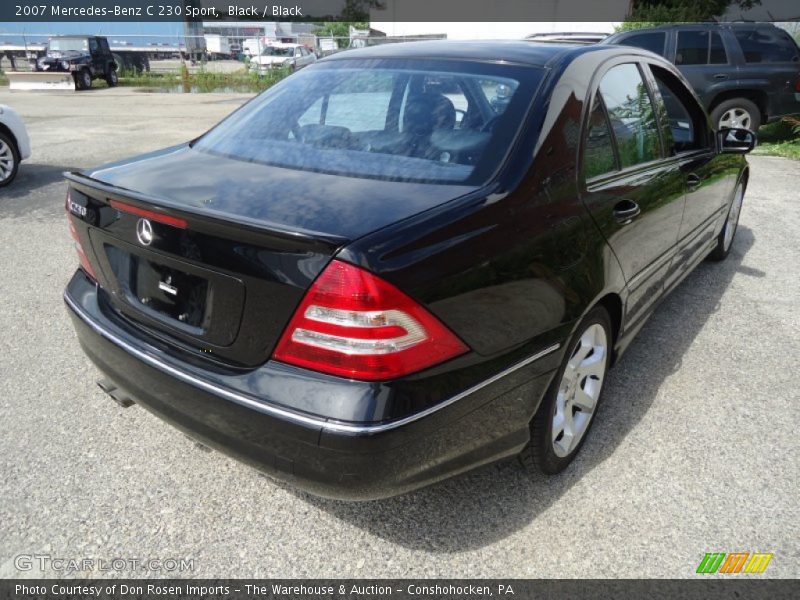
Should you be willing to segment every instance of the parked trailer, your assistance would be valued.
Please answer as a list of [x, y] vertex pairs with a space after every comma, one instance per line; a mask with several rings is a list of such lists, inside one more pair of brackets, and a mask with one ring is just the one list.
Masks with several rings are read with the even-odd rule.
[[[110, 43], [110, 49], [120, 70], [142, 72], [150, 70], [150, 58], [172, 58], [176, 53], [180, 54], [181, 48], [167, 48], [152, 45], [146, 46], [133, 46], [129, 44], [118, 44]], [[35, 62], [46, 54], [47, 44], [36, 44], [24, 45], [0, 43], [0, 59], [5, 58], [11, 66], [10, 72], [36, 71]]]
[[230, 57], [232, 53], [231, 46], [227, 37], [217, 34], [206, 34], [205, 37], [207, 55], [212, 58], [226, 58]]
[[130, 71], [141, 72], [150, 70], [150, 61], [161, 59], [186, 59], [193, 63], [207, 51], [201, 22], [185, 22], [181, 24], [167, 23], [147, 24], [148, 33], [141, 33], [142, 27], [124, 23], [103, 24], [103, 29], [109, 29], [109, 33], [92, 36], [86, 36], [82, 31], [85, 25], [78, 23], [61, 24], [65, 34], [55, 36], [44, 33], [25, 33], [23, 25], [7, 24], [6, 31], [0, 34], [0, 63], [0, 67], [6, 71], [11, 82], [24, 79], [23, 86], [32, 84], [33, 78], [15, 75], [19, 72], [36, 71], [39, 60], [46, 55], [48, 41], [58, 37], [93, 37], [106, 39], [118, 71]]

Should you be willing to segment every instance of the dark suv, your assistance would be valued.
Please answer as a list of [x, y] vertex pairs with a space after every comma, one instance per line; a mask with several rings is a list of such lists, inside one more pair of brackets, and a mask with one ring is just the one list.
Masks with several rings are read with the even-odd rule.
[[617, 33], [603, 40], [602, 44], [620, 44], [647, 49], [663, 56], [675, 64], [690, 83], [706, 106], [716, 127], [742, 127], [756, 131], [761, 124], [788, 114], [800, 113], [800, 52], [796, 43], [787, 32], [771, 24], [761, 23], [707, 23], [675, 25]]
[[48, 43], [46, 55], [38, 60], [36, 67], [38, 71], [52, 71], [71, 72], [75, 80], [76, 89], [87, 89], [91, 87], [93, 79], [102, 78], [106, 80], [109, 86], [114, 86], [118, 83], [117, 66], [106, 38], [97, 36], [61, 36], [51, 38]]

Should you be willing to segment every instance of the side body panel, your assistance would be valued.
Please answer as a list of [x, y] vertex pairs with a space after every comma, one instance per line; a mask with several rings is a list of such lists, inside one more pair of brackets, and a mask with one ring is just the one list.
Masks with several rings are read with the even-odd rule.
[[[494, 186], [384, 229], [351, 244], [338, 256], [376, 272], [425, 304], [472, 347], [475, 359], [489, 366], [509, 364], [556, 340], [563, 343], [584, 313], [605, 293], [623, 294], [625, 283], [619, 265], [585, 208], [578, 193], [576, 166], [587, 85], [599, 61], [598, 55], [609, 56], [616, 52], [612, 48], [605, 52], [591, 52], [565, 64], [553, 64], [508, 165]], [[539, 398], [530, 400], [534, 411]]]

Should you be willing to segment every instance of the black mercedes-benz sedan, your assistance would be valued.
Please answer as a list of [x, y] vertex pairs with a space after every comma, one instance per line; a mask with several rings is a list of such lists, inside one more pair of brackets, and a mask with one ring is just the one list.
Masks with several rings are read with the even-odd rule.
[[715, 131], [697, 98], [675, 67], [656, 54], [630, 47], [542, 44], [523, 42], [425, 42], [382, 46], [336, 54], [283, 80], [194, 141], [109, 165], [68, 175], [67, 214], [81, 264], [64, 293], [82, 348], [104, 374], [104, 386], [121, 404], [138, 403], [202, 442], [315, 494], [350, 499], [380, 498], [404, 492], [515, 454], [550, 475], [564, 469], [580, 450], [597, 411], [606, 374], [661, 299], [704, 258], [724, 259], [731, 249], [749, 175], [745, 154], [756, 142], [748, 130]]

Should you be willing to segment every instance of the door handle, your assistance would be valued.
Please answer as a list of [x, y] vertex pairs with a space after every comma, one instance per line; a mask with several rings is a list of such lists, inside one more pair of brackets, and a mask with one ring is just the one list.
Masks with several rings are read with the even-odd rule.
[[630, 200], [622, 200], [616, 204], [613, 210], [613, 215], [616, 221], [622, 225], [626, 225], [632, 222], [641, 212], [641, 210], [637, 203]]
[[728, 79], [728, 75], [723, 73], [718, 73], [718, 74], [713, 75], [714, 79], [723, 80]]
[[694, 190], [701, 186], [702, 182], [701, 178], [697, 175], [693, 173], [689, 173], [686, 178], [686, 183], [689, 190]]

